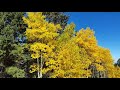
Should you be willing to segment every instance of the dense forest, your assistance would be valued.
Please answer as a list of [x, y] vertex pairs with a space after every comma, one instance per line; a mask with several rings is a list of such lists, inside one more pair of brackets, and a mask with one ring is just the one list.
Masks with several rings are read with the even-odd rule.
[[70, 16], [66, 15], [65, 12], [11, 12], [0, 12], [0, 78], [120, 78], [120, 58], [115, 64], [110, 51], [110, 50], [106, 48], [104, 48], [98, 45], [98, 42], [95, 36], [95, 32], [88, 27], [84, 28], [80, 30], [75, 30], [75, 25], [72, 21], [69, 25], [68, 22]]

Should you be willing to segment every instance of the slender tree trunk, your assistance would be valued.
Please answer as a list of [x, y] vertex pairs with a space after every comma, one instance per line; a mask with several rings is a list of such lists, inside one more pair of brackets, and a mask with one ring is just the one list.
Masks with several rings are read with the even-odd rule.
[[40, 67], [41, 65], [40, 70], [40, 78], [42, 78], [42, 53], [41, 55], [41, 63]]
[[37, 61], [38, 71], [38, 78], [40, 78], [40, 70], [39, 59], [37, 57]]
[[88, 67], [87, 70], [87, 77], [85, 78], [88, 78]]

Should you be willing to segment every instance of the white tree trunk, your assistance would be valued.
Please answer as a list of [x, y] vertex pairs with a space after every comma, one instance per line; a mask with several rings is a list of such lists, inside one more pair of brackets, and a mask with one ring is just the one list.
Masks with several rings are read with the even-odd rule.
[[38, 78], [40, 78], [40, 70], [39, 59], [37, 57], [37, 61], [38, 69]]
[[40, 70], [40, 78], [42, 78], [42, 53], [41, 55], [41, 63], [40, 67], [41, 65]]

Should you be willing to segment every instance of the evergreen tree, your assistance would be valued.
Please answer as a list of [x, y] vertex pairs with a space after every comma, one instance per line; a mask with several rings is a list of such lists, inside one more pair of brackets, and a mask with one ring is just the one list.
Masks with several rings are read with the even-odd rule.
[[116, 65], [120, 67], [120, 58], [119, 58], [116, 64]]
[[43, 16], [44, 14], [46, 16], [46, 20], [55, 24], [60, 24], [63, 30], [60, 30], [59, 33], [62, 33], [65, 27], [66, 26], [69, 19], [69, 16], [64, 13], [66, 12], [43, 12]]
[[[25, 45], [21, 45], [20, 40], [21, 38], [19, 37], [21, 32], [21, 35], [24, 30], [22, 32], [22, 26], [24, 26], [24, 24], [22, 20], [22, 18], [24, 14], [23, 12], [0, 12], [0, 64], [2, 68], [1, 73], [3, 76], [0, 77], [16, 77], [14, 78], [21, 77], [25, 77], [25, 73], [23, 67], [21, 65], [24, 60], [27, 60], [24, 58], [26, 58], [24, 54], [24, 49]], [[19, 74], [20, 73], [22, 74]], [[18, 75], [15, 75], [16, 74]]]

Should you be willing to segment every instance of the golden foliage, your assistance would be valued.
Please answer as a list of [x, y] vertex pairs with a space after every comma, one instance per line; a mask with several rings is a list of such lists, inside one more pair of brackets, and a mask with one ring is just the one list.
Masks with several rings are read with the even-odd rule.
[[[56, 24], [50, 23], [45, 20], [45, 16], [42, 15], [42, 12], [28, 12], [28, 17], [23, 17], [24, 22], [28, 25], [28, 27], [26, 31], [26, 35], [29, 43], [30, 48], [29, 49], [31, 52], [31, 56], [34, 60], [35, 59], [41, 58], [41, 54], [44, 60], [45, 60], [44, 63], [46, 67], [42, 69], [42, 73], [44, 74], [48, 72], [49, 70], [51, 74], [49, 77], [54, 78], [86, 78], [91, 77], [92, 74], [90, 66], [93, 65], [96, 67], [97, 72], [107, 72], [107, 74], [106, 75], [111, 78], [118, 77], [120, 77], [120, 69], [119, 67], [115, 67], [113, 61], [110, 51], [110, 50], [99, 46], [96, 39], [95, 35], [95, 32], [89, 28], [79, 30], [76, 34], [75, 31], [75, 25], [76, 24], [72, 23], [66, 26], [66, 28], [62, 31], [65, 31], [61, 34], [57, 33], [62, 29], [59, 24]], [[38, 66], [35, 64], [34, 64], [30, 66], [31, 70], [30, 73], [36, 72], [38, 70]]]

